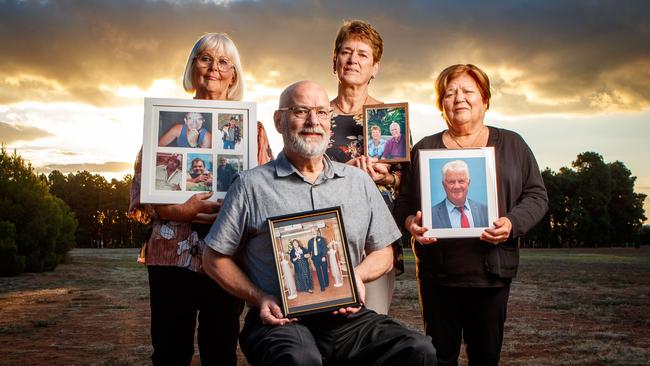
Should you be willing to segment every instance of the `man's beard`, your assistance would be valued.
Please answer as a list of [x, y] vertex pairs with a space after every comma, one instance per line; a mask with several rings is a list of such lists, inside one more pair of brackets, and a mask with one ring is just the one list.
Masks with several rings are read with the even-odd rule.
[[[315, 128], [309, 128], [305, 127], [294, 132], [290, 132], [285, 135], [284, 142], [286, 147], [304, 157], [311, 158], [320, 156], [324, 154], [328, 145], [328, 139], [323, 130]], [[304, 140], [300, 137], [300, 133], [316, 133], [321, 135], [321, 142], [317, 144], [310, 143]]]

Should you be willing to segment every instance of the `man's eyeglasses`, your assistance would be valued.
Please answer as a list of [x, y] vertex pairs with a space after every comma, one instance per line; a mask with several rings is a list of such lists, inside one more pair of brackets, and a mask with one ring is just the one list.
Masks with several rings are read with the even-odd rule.
[[203, 55], [195, 57], [197, 64], [202, 67], [207, 67], [211, 65], [216, 65], [217, 69], [222, 72], [226, 72], [231, 70], [234, 66], [232, 62], [227, 59], [223, 57], [219, 57], [216, 61], [215, 59], [207, 55]]
[[301, 120], [305, 120], [309, 115], [310, 111], [314, 111], [318, 119], [322, 121], [330, 120], [333, 110], [331, 109], [327, 109], [320, 107], [313, 107], [295, 106], [292, 107], [278, 108], [278, 111], [290, 111], [293, 113], [294, 117]]

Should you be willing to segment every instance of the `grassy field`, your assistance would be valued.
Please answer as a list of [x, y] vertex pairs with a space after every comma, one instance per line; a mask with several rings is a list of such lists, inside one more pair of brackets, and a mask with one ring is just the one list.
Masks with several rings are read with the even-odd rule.
[[[512, 287], [502, 358], [503, 365], [650, 365], [650, 248], [637, 249], [523, 250], [519, 275]], [[28, 274], [10, 278], [0, 278], [0, 365], [147, 365], [150, 352], [148, 294], [146, 270], [135, 262], [136, 250], [115, 250], [77, 249], [72, 252], [70, 263], [60, 265], [54, 273]], [[411, 329], [422, 329], [412, 257], [407, 255], [407, 272], [398, 278], [391, 314]], [[199, 365], [196, 356], [193, 364]]]

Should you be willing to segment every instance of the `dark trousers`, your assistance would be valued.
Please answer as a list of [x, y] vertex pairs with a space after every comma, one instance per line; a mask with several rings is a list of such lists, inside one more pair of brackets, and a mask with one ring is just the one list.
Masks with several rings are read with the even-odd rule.
[[438, 365], [457, 365], [460, 350], [461, 340], [465, 340], [469, 366], [482, 365], [498, 365], [501, 351], [509, 294], [509, 284], [503, 287], [491, 288], [447, 287], [427, 283], [426, 280], [419, 280], [419, 286], [425, 329], [425, 333], [430, 336], [437, 353]]
[[316, 271], [321, 291], [324, 291], [329, 285], [329, 276], [328, 263], [326, 259], [324, 262], [325, 256], [314, 256], [312, 258]]
[[185, 268], [170, 266], [148, 266], [149, 277], [151, 316], [151, 334], [153, 349], [152, 360], [154, 365], [190, 365], [194, 351], [194, 338], [198, 313], [198, 343], [202, 366], [213, 365], [237, 365], [236, 349], [239, 330], [239, 317], [243, 309], [243, 301], [232, 296], [205, 274], [197, 273]]
[[314, 315], [302, 318], [298, 322], [282, 326], [271, 326], [262, 324], [258, 309], [252, 308], [247, 315], [245, 324], [240, 335], [240, 345], [249, 363], [253, 365], [379, 365], [435, 365], [435, 351], [431, 343], [430, 338], [405, 328], [386, 316], [364, 308], [355, 314], [345, 316], [328, 313]]

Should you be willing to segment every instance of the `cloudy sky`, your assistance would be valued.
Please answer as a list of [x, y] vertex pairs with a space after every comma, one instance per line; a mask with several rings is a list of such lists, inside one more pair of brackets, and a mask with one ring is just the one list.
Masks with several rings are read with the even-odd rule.
[[337, 81], [331, 70], [331, 52], [336, 31], [345, 19], [361, 18], [370, 21], [384, 37], [385, 50], [380, 73], [371, 86], [371, 94], [384, 102], [409, 102], [414, 141], [446, 128], [433, 102], [433, 80], [444, 67], [457, 63], [476, 63], [491, 77], [493, 97], [486, 123], [520, 132], [534, 151], [541, 166], [555, 170], [568, 165], [583, 151], [598, 151], [608, 163], [619, 159], [637, 176], [636, 191], [650, 194], [650, 14], [649, 1], [549, 1], [377, 1], [139, 1], [12, 1], [0, 0], [0, 141], [32, 162], [41, 171], [75, 171], [84, 169], [117, 178], [128, 172], [142, 142], [143, 96], [190, 98], [181, 87], [181, 77], [192, 43], [205, 32], [228, 32], [240, 49], [247, 82], [245, 100], [258, 102], [258, 116], [270, 132], [275, 153], [280, 149], [280, 138], [274, 133], [271, 118], [280, 90], [293, 81], [310, 78], [323, 84], [334, 97]]

